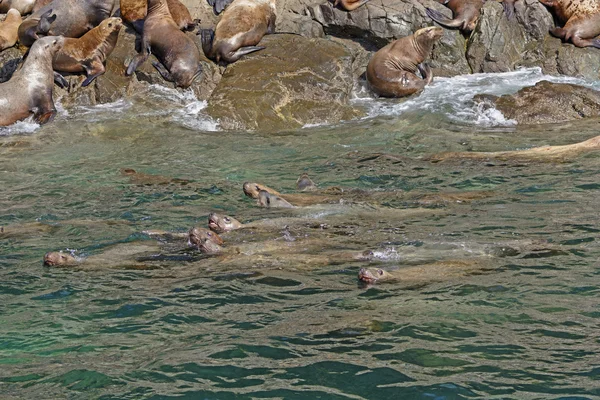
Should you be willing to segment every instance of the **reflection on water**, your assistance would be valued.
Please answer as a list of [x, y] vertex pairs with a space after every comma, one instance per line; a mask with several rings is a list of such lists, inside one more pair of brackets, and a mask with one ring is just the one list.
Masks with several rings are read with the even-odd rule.
[[[401, 102], [380, 101], [383, 112], [369, 119], [272, 135], [222, 132], [201, 113], [203, 105], [181, 94], [158, 95], [60, 114], [56, 122], [34, 131], [3, 131], [0, 150], [2, 178], [0, 252], [2, 322], [0, 326], [0, 388], [5, 398], [283, 398], [287, 399], [492, 398], [593, 398], [599, 396], [598, 379], [599, 264], [598, 155], [590, 152], [566, 164], [459, 161], [440, 164], [427, 162], [425, 156], [441, 151], [510, 150], [544, 144], [565, 144], [597, 136], [597, 121], [529, 128], [511, 126], [485, 128], [462, 116], [448, 103], [432, 110], [414, 104], [436, 93], [438, 83], [404, 112]], [[287, 210], [263, 210], [241, 193], [242, 182], [258, 180], [290, 194], [300, 173], [307, 171], [322, 189], [331, 186], [363, 189], [345, 193], [342, 201]], [[216, 211], [232, 214], [249, 226], [224, 235], [226, 253], [216, 257], [202, 256], [178, 239], [156, 241], [141, 232], [152, 229], [184, 232], [193, 225], [205, 226], [208, 213]], [[77, 268], [42, 268], [42, 255], [49, 250], [71, 251], [85, 260]], [[360, 267], [382, 267], [399, 277], [397, 281], [368, 286], [357, 282]], [[491, 77], [480, 76], [466, 86], [489, 88]], [[525, 70], [522, 85], [537, 73]], [[512, 78], [501, 90], [514, 91]], [[368, 250], [372, 258], [355, 257]]]

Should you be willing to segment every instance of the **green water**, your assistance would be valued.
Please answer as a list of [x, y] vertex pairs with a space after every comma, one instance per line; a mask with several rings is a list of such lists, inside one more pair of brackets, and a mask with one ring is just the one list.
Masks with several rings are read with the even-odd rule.
[[[201, 399], [318, 399], [595, 398], [600, 396], [600, 289], [598, 235], [600, 228], [600, 158], [593, 152], [562, 163], [460, 161], [436, 164], [424, 158], [439, 151], [510, 150], [538, 145], [570, 143], [598, 135], [598, 121], [532, 128], [487, 128], [449, 120], [445, 115], [424, 110], [266, 136], [259, 133], [206, 131], [210, 125], [193, 125], [202, 115], [183, 119], [176, 102], [165, 104], [149, 96], [136, 99], [133, 104], [64, 113], [53, 123], [31, 133], [10, 133], [0, 137], [0, 168], [2, 179], [0, 224], [6, 228], [0, 239], [0, 398]], [[185, 231], [195, 225], [206, 226], [206, 216], [215, 210], [228, 213], [245, 222], [276, 221], [264, 230], [224, 235], [228, 247], [242, 246], [253, 251], [206, 258], [176, 240], [160, 244], [140, 232], [150, 229]], [[322, 187], [360, 188], [368, 192], [345, 203], [288, 210], [263, 210], [241, 192], [243, 181], [258, 181], [285, 192], [293, 192], [297, 176], [306, 171]], [[357, 282], [357, 272], [362, 266], [380, 266], [407, 278], [368, 287]], [[78, 268], [50, 268], [41, 266], [44, 252], [69, 249], [86, 261]], [[414, 267], [437, 260], [474, 262], [475, 267], [449, 271], [424, 268], [416, 273]], [[159, 249], [131, 259], [130, 267], [115, 266], [124, 248], [141, 244]], [[420, 201], [426, 194], [487, 192], [471, 201]], [[357, 261], [342, 255], [367, 250], [389, 256], [371, 261]], [[121, 172], [125, 167], [149, 175], [136, 180]], [[494, 248], [515, 248], [515, 252], [500, 254]], [[328, 262], [305, 257], [329, 255]]]

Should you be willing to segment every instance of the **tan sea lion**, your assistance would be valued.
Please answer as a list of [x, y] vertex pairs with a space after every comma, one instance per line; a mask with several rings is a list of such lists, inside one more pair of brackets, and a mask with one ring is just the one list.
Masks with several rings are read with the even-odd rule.
[[261, 206], [267, 208], [294, 208], [296, 207], [281, 197], [276, 195], [272, 194], [265, 190], [260, 190], [258, 196], [257, 203]]
[[44, 265], [53, 267], [58, 266], [66, 266], [77, 265], [80, 261], [70, 254], [64, 253], [62, 251], [58, 252], [49, 252], [44, 255], [43, 262]]
[[439, 24], [447, 28], [457, 28], [464, 33], [469, 33], [475, 29], [480, 16], [480, 10], [486, 0], [448, 0], [442, 3], [452, 10], [453, 15], [452, 19], [447, 18], [440, 12], [430, 8], [426, 8], [427, 15], [433, 20]]
[[188, 238], [189, 244], [195, 247], [202, 252], [206, 254], [219, 254], [222, 250], [221, 246], [224, 242], [222, 238], [216, 233], [210, 230], [205, 228], [196, 227], [191, 229], [188, 234]]
[[[146, 0], [120, 0], [120, 8], [121, 16], [124, 21], [132, 25], [137, 32], [142, 33], [144, 20], [147, 14], [148, 5]], [[195, 28], [196, 24], [186, 6], [178, 0], [167, 0], [167, 4], [172, 18], [181, 30], [192, 30]]]
[[[367, 81], [372, 90], [377, 94], [384, 97], [401, 97], [410, 95], [421, 91], [433, 78], [430, 68], [421, 64], [430, 53], [435, 42], [443, 36], [443, 29], [432, 26], [417, 30], [414, 34], [397, 40], [380, 49], [371, 59], [367, 67]], [[423, 76], [423, 80], [415, 75], [418, 69]]]
[[0, 0], [0, 13], [7, 13], [11, 9], [16, 9], [22, 15], [28, 14], [32, 12], [36, 0]]
[[394, 270], [387, 270], [380, 268], [360, 268], [358, 275], [358, 279], [363, 282], [370, 284], [388, 282], [402, 282], [403, 284], [420, 285], [451, 279], [457, 278], [479, 271], [492, 268], [493, 262], [483, 259], [474, 259], [472, 260], [456, 260], [440, 261], [414, 266], [409, 266]]
[[276, 0], [234, 0], [224, 12], [214, 31], [209, 29], [200, 30], [203, 52], [210, 59], [232, 63], [238, 60], [242, 56], [265, 48], [257, 45], [265, 34], [273, 33], [275, 29], [276, 11]]
[[339, 7], [347, 11], [352, 11], [365, 4], [370, 0], [334, 0], [334, 4], [332, 4], [336, 7]]
[[18, 37], [18, 28], [22, 21], [21, 15], [19, 11], [15, 9], [10, 9], [8, 12], [4, 21], [0, 22], [0, 51], [12, 47], [16, 44]]
[[55, 54], [53, 61], [53, 67], [55, 71], [75, 73], [80, 72], [86, 72], [87, 77], [83, 82], [81, 86], [85, 87], [91, 83], [95, 78], [101, 75], [105, 72], [104, 62], [111, 53], [115, 47], [122, 24], [120, 18], [111, 17], [103, 21], [96, 27], [89, 31], [80, 38], [76, 39], [72, 38], [65, 38], [63, 49]]
[[221, 214], [215, 213], [211, 213], [208, 217], [208, 225], [211, 230], [217, 233], [227, 232], [242, 228], [243, 224], [235, 218], [228, 215]]
[[600, 48], [600, 39], [596, 38], [600, 33], [600, 2], [596, 0], [540, 0], [541, 3], [549, 8], [560, 22], [565, 24], [562, 28], [557, 27], [550, 29], [550, 33], [554, 36], [560, 38], [564, 41], [571, 41], [576, 47], [593, 47]]
[[43, 124], [51, 121], [57, 113], [52, 97], [54, 84], [54, 76], [52, 66], [52, 59], [55, 53], [62, 48], [64, 41], [63, 37], [48, 36], [37, 41], [31, 48], [21, 68], [14, 73], [11, 79], [7, 82], [0, 84], [0, 126], [5, 126], [26, 118], [33, 114], [36, 122]]
[[151, 52], [163, 63], [152, 63], [165, 80], [174, 82], [177, 87], [188, 88], [192, 83], [202, 72], [199, 50], [193, 40], [180, 30], [171, 16], [167, 5], [166, 0], [148, 0], [148, 14], [144, 23], [141, 51], [129, 64], [126, 71], [126, 75], [131, 75], [149, 56]]
[[110, 16], [115, 0], [54, 0], [33, 13], [26, 19], [22, 23], [19, 28], [19, 43], [26, 46], [31, 46], [36, 39], [41, 36], [46, 36], [59, 35], [72, 38], [78, 38]]

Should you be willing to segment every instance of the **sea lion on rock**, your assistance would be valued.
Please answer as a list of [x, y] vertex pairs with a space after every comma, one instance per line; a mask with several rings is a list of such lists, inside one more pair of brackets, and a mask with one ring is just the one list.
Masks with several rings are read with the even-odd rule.
[[38, 10], [25, 19], [19, 28], [19, 43], [26, 46], [31, 46], [38, 37], [57, 35], [73, 38], [78, 38], [110, 16], [114, 4], [114, 0], [55, 0]]
[[85, 87], [91, 83], [95, 78], [101, 75], [105, 72], [104, 62], [113, 50], [116, 45], [118, 37], [122, 24], [120, 18], [111, 17], [103, 21], [99, 25], [88, 32], [78, 39], [70, 38], [65, 38], [63, 49], [55, 54], [53, 61], [53, 67], [55, 71], [75, 73], [80, 72], [86, 72], [87, 77], [83, 82], [81, 86]]
[[209, 29], [205, 29], [200, 31], [203, 51], [205, 56], [218, 62], [222, 60], [228, 63], [232, 63], [238, 60], [242, 56], [265, 48], [257, 45], [265, 34], [274, 33], [276, 16], [276, 0], [234, 0], [223, 14], [214, 31]]
[[559, 21], [565, 25], [561, 28], [556, 27], [549, 30], [553, 36], [560, 38], [564, 41], [571, 41], [576, 47], [593, 47], [600, 48], [600, 40], [596, 38], [600, 33], [600, 2], [596, 0], [540, 0], [541, 3], [551, 9], [551, 10]]
[[7, 13], [11, 9], [16, 9], [22, 15], [28, 14], [32, 12], [36, 0], [0, 0], [0, 13]]
[[[147, 0], [120, 0], [120, 8], [121, 16], [124, 21], [132, 25], [137, 32], [143, 33], [143, 28], [144, 20], [147, 15], [148, 5]], [[186, 6], [178, 0], [167, 0], [168, 8], [172, 18], [181, 30], [192, 30], [195, 28], [196, 24]]]
[[[414, 34], [397, 40], [380, 49], [371, 59], [367, 67], [367, 81], [372, 90], [377, 94], [384, 97], [404, 97], [422, 91], [425, 86], [430, 83], [433, 77], [430, 68], [421, 64], [430, 53], [435, 42], [443, 36], [443, 28], [431, 26], [417, 30]], [[416, 76], [417, 69], [423, 74], [423, 79]]]
[[11, 79], [7, 82], [0, 84], [0, 126], [5, 126], [26, 118], [33, 113], [35, 121], [41, 124], [49, 122], [54, 118], [56, 111], [52, 97], [54, 84], [54, 75], [52, 67], [52, 60], [56, 52], [63, 48], [64, 37], [48, 36], [37, 41], [31, 48], [21, 68], [14, 73]]
[[8, 12], [4, 21], [0, 23], [0, 51], [1, 51], [14, 46], [16, 44], [18, 37], [18, 28], [22, 22], [21, 14], [18, 10], [14, 9], [10, 9]]
[[334, 0], [334, 4], [332, 4], [336, 7], [339, 7], [347, 11], [352, 11], [365, 4], [370, 0]]
[[163, 63], [152, 63], [165, 80], [175, 83], [178, 87], [187, 88], [202, 73], [199, 50], [194, 41], [179, 29], [170, 14], [166, 0], [148, 0], [148, 14], [144, 23], [141, 51], [129, 64], [126, 71], [126, 75], [131, 75], [152, 53]]
[[469, 33], [475, 29], [480, 16], [480, 12], [485, 0], [448, 0], [443, 3], [453, 12], [453, 19], [446, 18], [441, 12], [426, 7], [426, 14], [433, 20], [439, 24], [447, 28], [457, 28], [464, 33]]

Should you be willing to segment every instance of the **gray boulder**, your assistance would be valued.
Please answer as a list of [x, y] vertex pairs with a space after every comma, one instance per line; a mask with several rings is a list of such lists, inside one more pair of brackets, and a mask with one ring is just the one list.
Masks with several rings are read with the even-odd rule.
[[353, 56], [346, 47], [329, 40], [316, 38], [309, 39], [298, 35], [277, 34], [265, 36], [261, 42], [266, 48], [258, 52], [251, 54], [228, 66], [216, 88], [209, 99], [207, 111], [212, 118], [219, 121], [221, 128], [226, 129], [271, 132], [300, 128], [306, 124], [321, 123], [333, 123], [354, 118], [362, 114], [348, 103], [353, 85], [352, 68]]

